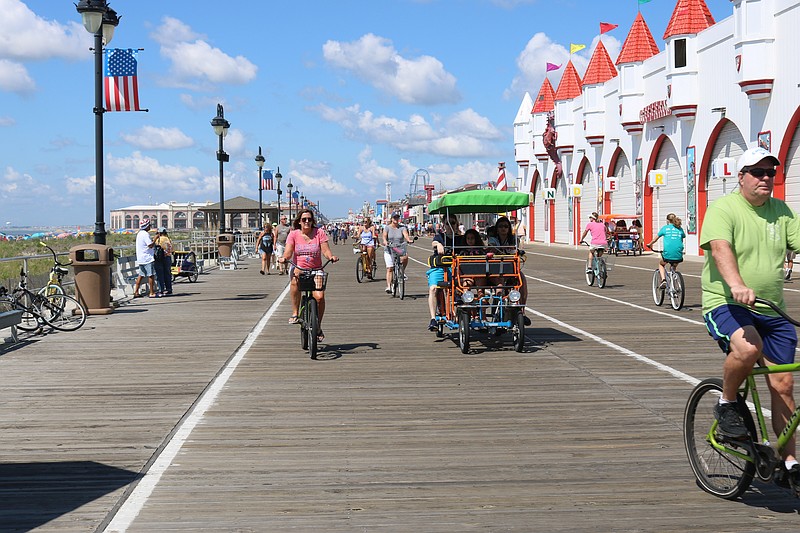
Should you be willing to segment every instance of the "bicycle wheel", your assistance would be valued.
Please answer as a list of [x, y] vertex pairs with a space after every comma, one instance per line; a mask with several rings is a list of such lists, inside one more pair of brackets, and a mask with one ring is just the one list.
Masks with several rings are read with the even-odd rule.
[[517, 352], [521, 352], [524, 350], [525, 334], [524, 311], [520, 310], [517, 315], [515, 321], [512, 332], [513, 338], [514, 347]]
[[607, 280], [607, 267], [604, 259], [598, 257], [597, 264], [597, 283], [599, 288], [604, 288], [606, 284]]
[[377, 260], [373, 260], [371, 264], [370, 273], [370, 278], [371, 280], [375, 280], [377, 273]]
[[[713, 410], [718, 402], [722, 389], [722, 379], [712, 378], [703, 381], [694, 388], [688, 399], [684, 415], [684, 442], [690, 465], [702, 489], [716, 496], [727, 499], [735, 499], [746, 491], [752, 481], [756, 468], [753, 462], [719, 451], [712, 447], [708, 440], [708, 435], [715, 421]], [[743, 400], [739, 397], [740, 412], [746, 425], [751, 430], [751, 435], [755, 436], [755, 428], [752, 417]], [[731, 448], [737, 447], [732, 440], [725, 444]], [[741, 453], [746, 451], [742, 448], [737, 448]]]
[[595, 278], [594, 270], [593, 268], [592, 261], [587, 260], [585, 270], [585, 276], [587, 285], [591, 286], [594, 284]]
[[304, 296], [301, 301], [301, 305], [299, 314], [300, 320], [300, 331], [301, 347], [304, 351], [308, 349], [308, 342], [309, 338], [307, 334], [308, 323], [308, 297]]
[[399, 292], [399, 285], [398, 270], [396, 264], [393, 268], [392, 272], [391, 295], [394, 298], [398, 296]]
[[470, 330], [470, 321], [469, 312], [465, 311], [460, 311], [458, 321], [459, 328], [458, 335], [459, 345], [461, 352], [465, 354], [469, 352]]
[[16, 325], [18, 329], [28, 332], [37, 330], [42, 326], [43, 321], [33, 303], [33, 299], [31, 295], [27, 293], [17, 293], [12, 298], [17, 309], [19, 309], [23, 311], [20, 324]]
[[308, 348], [311, 359], [315, 359], [317, 354], [318, 346], [318, 341], [319, 323], [317, 302], [315, 298], [310, 298], [308, 304], [308, 324], [306, 330], [308, 338]]
[[79, 301], [71, 296], [63, 294], [53, 294], [45, 297], [38, 303], [40, 312], [44, 321], [49, 325], [55, 329], [63, 331], [73, 331], [78, 329], [85, 323], [86, 319], [87, 311]]
[[683, 306], [685, 294], [684, 291], [684, 281], [681, 273], [676, 271], [670, 272], [671, 280], [670, 301], [671, 305], [674, 310], [680, 310]]
[[661, 287], [661, 279], [659, 269], [656, 269], [653, 274], [652, 281], [652, 295], [654, 303], [658, 306], [661, 306], [663, 302], [665, 289]]
[[64, 290], [61, 285], [55, 283], [51, 283], [41, 288], [37, 293], [41, 295], [61, 294], [65, 294]]
[[398, 277], [398, 285], [399, 297], [402, 301], [405, 296], [405, 277], [404, 270], [401, 266], [397, 270], [399, 274]]
[[363, 254], [357, 258], [356, 267], [356, 279], [359, 284], [363, 281], [365, 274], [365, 260]]

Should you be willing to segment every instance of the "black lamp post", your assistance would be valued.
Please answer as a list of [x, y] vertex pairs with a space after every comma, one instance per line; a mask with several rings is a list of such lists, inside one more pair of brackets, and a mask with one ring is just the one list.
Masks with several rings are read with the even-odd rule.
[[265, 159], [262, 154], [262, 150], [259, 145], [259, 152], [255, 159], [257, 165], [259, 170], [258, 178], [259, 184], [259, 229], [262, 230], [264, 229], [263, 223], [262, 204], [262, 198], [263, 184], [262, 175], [263, 167], [265, 163]]
[[305, 209], [305, 197], [302, 193], [300, 196], [300, 210]]
[[104, 176], [103, 153], [103, 90], [102, 56], [104, 43], [108, 44], [112, 39], [115, 27], [119, 24], [119, 18], [114, 10], [110, 8], [106, 0], [81, 0], [76, 6], [77, 11], [81, 15], [83, 24], [87, 31], [94, 35], [95, 104], [93, 111], [95, 115], [95, 136], [96, 218], [94, 234], [94, 244], [106, 244], [106, 233], [104, 219]]
[[224, 163], [229, 161], [229, 155], [223, 151], [223, 139], [227, 134], [230, 124], [224, 117], [224, 112], [222, 104], [217, 104], [217, 115], [210, 121], [215, 133], [219, 138], [219, 148], [217, 152], [217, 159], [219, 162], [219, 187], [220, 191], [219, 232], [221, 234], [225, 233], [224, 187], [223, 175], [224, 169]]
[[278, 219], [280, 222], [281, 214], [281, 196], [282, 192], [280, 187], [281, 185], [282, 174], [281, 176], [279, 165], [277, 171], [275, 175], [276, 184], [277, 188], [276, 193], [277, 191], [278, 209]]
[[293, 200], [292, 193], [293, 185], [291, 181], [291, 176], [287, 185], [289, 201], [289, 222], [291, 226], [293, 222], [292, 213], [292, 206]]

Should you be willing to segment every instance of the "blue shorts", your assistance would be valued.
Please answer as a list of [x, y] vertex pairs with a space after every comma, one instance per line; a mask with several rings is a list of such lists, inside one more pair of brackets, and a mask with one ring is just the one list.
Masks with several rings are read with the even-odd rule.
[[737, 305], [722, 305], [705, 314], [704, 318], [708, 332], [726, 354], [730, 353], [730, 337], [739, 329], [749, 325], [755, 327], [762, 340], [762, 352], [770, 361], [776, 364], [789, 364], [794, 362], [798, 340], [795, 327], [783, 318], [763, 315], [751, 311], [747, 308]]
[[144, 277], [148, 277], [155, 276], [155, 267], [154, 269], [155, 262], [149, 262], [151, 263], [141, 264], [138, 266], [139, 276]]
[[443, 268], [436, 267], [434, 268], [429, 268], [426, 272], [429, 287], [438, 285], [440, 282], [444, 281], [445, 276], [445, 272]]

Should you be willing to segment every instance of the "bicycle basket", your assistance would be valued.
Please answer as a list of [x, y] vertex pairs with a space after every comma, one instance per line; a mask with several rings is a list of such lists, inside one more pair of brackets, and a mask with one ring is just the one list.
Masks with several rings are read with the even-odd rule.
[[322, 271], [313, 271], [315, 272], [302, 273], [298, 278], [298, 289], [301, 291], [308, 291], [325, 290], [327, 282], [327, 273]]

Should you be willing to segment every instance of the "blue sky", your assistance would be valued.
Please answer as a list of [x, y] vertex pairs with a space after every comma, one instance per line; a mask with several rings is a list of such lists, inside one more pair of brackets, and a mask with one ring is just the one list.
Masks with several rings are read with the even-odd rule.
[[[637, 0], [337, 0], [209, 2], [205, 0], [117, 0], [109, 3], [122, 18], [109, 47], [144, 48], [139, 57], [140, 100], [150, 113], [105, 113], [105, 210], [137, 204], [176, 201], [219, 201], [217, 141], [210, 124], [220, 101], [232, 126], [224, 144], [230, 158], [225, 174], [226, 198], [240, 195], [258, 199], [256, 153], [261, 145], [269, 168], [276, 168], [328, 215], [335, 218], [385, 196], [385, 182], [391, 182], [393, 200], [407, 194], [414, 171], [426, 168], [435, 184], [450, 187], [495, 179], [497, 161], [506, 161], [514, 177], [513, 122], [525, 90], [535, 96], [544, 78], [546, 62], [566, 63], [570, 42], [588, 45], [572, 59], [582, 74], [598, 38], [600, 21], [620, 25], [602, 38], [614, 60], [637, 12]], [[17, 225], [93, 225], [95, 207], [92, 37], [84, 29], [70, 0], [0, 0], [0, 220]], [[640, 8], [658, 44], [677, 0], [653, 0]], [[729, 0], [705, 0], [717, 21], [733, 13]], [[556, 87], [560, 71], [549, 74]]]

